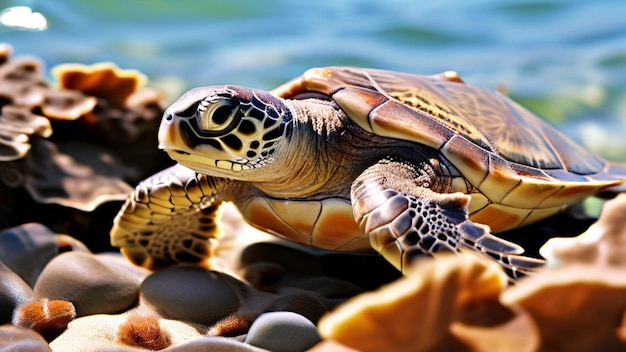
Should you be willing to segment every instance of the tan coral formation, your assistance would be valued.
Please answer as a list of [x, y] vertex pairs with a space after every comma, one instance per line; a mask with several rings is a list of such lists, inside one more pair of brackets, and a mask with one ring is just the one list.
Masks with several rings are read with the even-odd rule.
[[456, 255], [449, 254], [433, 260], [425, 260], [417, 262], [410, 274], [376, 291], [362, 294], [349, 301], [321, 320], [319, 326], [322, 337], [361, 351], [400, 351], [459, 350], [462, 346], [459, 341], [451, 332], [449, 328], [453, 322], [461, 322], [476, 316], [476, 310], [493, 313], [486, 319], [495, 321], [482, 323], [492, 324], [499, 322], [503, 313], [498, 304], [498, 296], [506, 285], [506, 277], [497, 265], [483, 261], [470, 254]]
[[33, 114], [27, 109], [11, 105], [3, 106], [0, 115], [0, 125], [2, 125], [2, 129], [0, 129], [0, 162], [17, 160], [23, 158], [30, 150], [29, 135], [38, 135], [45, 138], [49, 137], [52, 133], [52, 129], [49, 120], [44, 117]]
[[122, 70], [116, 65], [112, 63], [99, 63], [90, 66], [79, 64], [64, 64], [56, 66], [52, 69], [52, 73], [59, 82], [60, 87], [67, 89], [75, 90], [94, 97], [103, 98], [116, 107], [124, 107], [128, 98], [146, 83], [147, 79], [143, 74], [135, 70]]
[[624, 218], [626, 213], [626, 194], [620, 194], [615, 199], [608, 201], [604, 204], [600, 218], [581, 235], [571, 238], [551, 238], [540, 250], [540, 254], [546, 259], [549, 266], [562, 266], [569, 263], [593, 265], [600, 267], [626, 267], [626, 222]]
[[[626, 195], [620, 195], [616, 199], [607, 201], [600, 218], [588, 231], [577, 237], [551, 240], [541, 251], [548, 259], [548, 266], [508, 288], [496, 285], [500, 268], [490, 268], [483, 260], [465, 255], [429, 259], [419, 263], [409, 275], [376, 291], [357, 296], [320, 321], [320, 331], [325, 341], [317, 346], [314, 351], [330, 351], [340, 349], [364, 351], [373, 350], [418, 351], [446, 350], [454, 346], [454, 350], [491, 351], [555, 351], [626, 350], [626, 276], [624, 254], [626, 250]], [[499, 307], [506, 307], [512, 315], [498, 322], [495, 316], [505, 317]], [[473, 313], [462, 308], [472, 306], [480, 308]], [[462, 296], [475, 304], [460, 304]]]

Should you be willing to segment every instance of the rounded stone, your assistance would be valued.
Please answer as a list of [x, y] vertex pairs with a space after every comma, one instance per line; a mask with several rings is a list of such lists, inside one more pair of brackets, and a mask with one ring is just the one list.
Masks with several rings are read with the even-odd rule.
[[288, 351], [302, 351], [307, 350], [322, 340], [315, 325], [306, 318], [298, 314], [290, 312], [271, 312], [260, 315], [252, 325], [246, 337], [245, 342], [254, 346], [277, 352]]
[[143, 300], [157, 308], [159, 312], [170, 318], [189, 321], [207, 325], [211, 325], [237, 310], [240, 304], [238, 296], [234, 289], [228, 284], [226, 275], [196, 267], [179, 266], [159, 270], [145, 279], [141, 286], [141, 295]]
[[103, 256], [80, 252], [67, 252], [56, 257], [46, 266], [36, 283], [34, 289], [35, 293], [42, 297], [57, 300], [65, 300], [73, 303], [78, 317], [87, 315], [103, 313], [113, 313], [125, 310], [136, 304], [138, 298], [140, 283], [149, 271], [142, 271], [132, 268], [132, 264], [123, 262], [107, 256]]
[[36, 300], [36, 296], [31, 287], [16, 274], [0, 261], [0, 325], [11, 322], [14, 309], [18, 306], [27, 302]]
[[204, 336], [189, 341], [186, 343], [168, 348], [167, 352], [204, 352], [208, 351], [215, 352], [268, 352], [267, 350], [258, 348], [254, 346], [228, 338], [216, 336]]
[[2, 231], [0, 234], [0, 260], [5, 264], [31, 286], [35, 283], [37, 277], [49, 261], [53, 258], [58, 255], [60, 246], [59, 241], [54, 233], [44, 226], [36, 223], [29, 223]]
[[324, 297], [316, 294], [316, 293], [298, 289], [293, 289], [290, 293], [279, 297], [266, 309], [266, 312], [278, 312], [283, 311], [296, 313], [315, 323], [334, 306], [331, 302]]
[[46, 341], [40, 334], [30, 329], [10, 325], [6, 325], [0, 326], [0, 351], [18, 351], [41, 352], [52, 352]]

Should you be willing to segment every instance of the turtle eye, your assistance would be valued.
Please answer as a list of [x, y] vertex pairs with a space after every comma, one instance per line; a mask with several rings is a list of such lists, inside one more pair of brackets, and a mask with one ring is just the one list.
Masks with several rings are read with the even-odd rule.
[[239, 110], [239, 106], [231, 101], [224, 99], [209, 102], [205, 101], [201, 102], [198, 108], [199, 127], [204, 130], [211, 131], [222, 131], [233, 125], [238, 115]]

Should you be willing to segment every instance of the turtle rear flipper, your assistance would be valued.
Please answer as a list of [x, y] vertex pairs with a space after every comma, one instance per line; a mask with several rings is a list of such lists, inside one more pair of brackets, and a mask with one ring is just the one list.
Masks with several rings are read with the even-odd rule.
[[468, 208], [470, 197], [461, 193], [438, 193], [426, 187], [433, 183], [415, 176], [425, 174], [416, 171], [406, 172], [413, 167], [407, 163], [385, 160], [368, 169], [355, 180], [352, 189], [352, 201], [355, 218], [361, 229], [370, 236], [370, 245], [400, 270], [405, 270], [416, 257], [435, 253], [442, 250], [459, 251], [463, 248], [469, 248], [490, 256], [500, 263], [514, 279], [540, 265], [542, 261], [520, 256], [523, 250], [520, 246], [490, 234], [489, 227], [468, 220]]
[[219, 206], [221, 202], [217, 197], [217, 181], [180, 165], [175, 165], [156, 174], [141, 182], [130, 196], [116, 217], [111, 232], [111, 244], [120, 248], [122, 253], [133, 263], [151, 269], [182, 262], [191, 263], [204, 263], [212, 256], [212, 242], [217, 238], [220, 232], [217, 219]]

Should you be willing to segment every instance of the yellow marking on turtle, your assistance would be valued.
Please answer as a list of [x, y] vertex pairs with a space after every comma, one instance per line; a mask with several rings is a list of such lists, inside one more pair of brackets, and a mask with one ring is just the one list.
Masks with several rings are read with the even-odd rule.
[[528, 225], [549, 217], [554, 215], [565, 210], [563, 205], [554, 207], [538, 209], [532, 210], [526, 217], [519, 225], [520, 226]]
[[358, 242], [368, 246], [360, 248], [354, 240], [364, 236], [363, 232], [359, 228], [355, 221], [352, 207], [349, 201], [335, 198], [321, 200], [321, 212], [319, 217], [312, 232], [311, 240], [311, 244], [317, 247], [330, 249], [353, 250], [363, 251], [364, 250], [371, 250], [369, 242]]
[[450, 192], [460, 192], [467, 193], [468, 191], [468, 186], [465, 178], [461, 176], [457, 176], [452, 178], [450, 186]]
[[161, 208], [166, 209], [169, 211], [174, 207], [169, 198], [165, 199], [153, 195], [150, 198], [150, 205], [151, 209], [154, 208], [156, 209], [156, 205], [157, 206]]
[[259, 197], [252, 199], [241, 206], [241, 211], [245, 218], [253, 225], [263, 230], [292, 241], [321, 248], [333, 250], [345, 250], [370, 251], [369, 243], [361, 239], [364, 235], [355, 222], [352, 208], [349, 201], [333, 198], [316, 201], [295, 200], [291, 201]]
[[543, 200], [540, 204], [541, 208], [546, 208], [566, 204], [574, 204], [598, 192], [599, 189], [612, 185], [617, 185], [623, 182], [622, 181], [606, 182], [591, 181], [593, 182], [574, 184], [568, 184], [560, 189], [549, 197]]
[[522, 182], [521, 178], [509, 167], [509, 163], [499, 156], [489, 152], [489, 170], [484, 179], [480, 184], [479, 189], [488, 196], [491, 201], [497, 203], [502, 203], [502, 200], [514, 189]]
[[543, 201], [549, 198], [566, 186], [561, 183], [526, 178], [522, 178], [521, 183], [514, 188], [499, 202], [504, 205], [516, 207], [522, 209], [537, 209]]
[[195, 204], [200, 203], [200, 202], [204, 196], [204, 195], [200, 187], [196, 187], [190, 186], [192, 187], [186, 187], [185, 189], [187, 196], [187, 197], [191, 202]]
[[[304, 202], [284, 200], [279, 200], [267, 199], [267, 204], [280, 219], [304, 236], [311, 233], [311, 230], [320, 216], [322, 209], [322, 203], [314, 201]], [[310, 244], [310, 241], [306, 244]]]
[[240, 207], [241, 213], [248, 222], [254, 226], [262, 230], [273, 234], [279, 237], [291, 240], [303, 244], [309, 244], [309, 234], [299, 231], [285, 222], [274, 210], [270, 203], [269, 199], [261, 197], [252, 198], [252, 199]]
[[193, 203], [189, 200], [189, 198], [183, 195], [184, 196], [177, 196], [173, 194], [170, 199], [176, 209], [183, 208], [187, 208], [191, 207]]
[[173, 209], [173, 206], [167, 208], [160, 206], [156, 203], [152, 203], [149, 207], [149, 210], [154, 213], [157, 214], [164, 216], [171, 217]]
[[479, 192], [475, 192], [470, 194], [469, 194], [471, 198], [468, 209], [468, 213], [471, 214], [483, 208], [489, 204], [490, 202], [485, 195]]
[[531, 211], [527, 209], [521, 209], [500, 204], [492, 203], [469, 215], [469, 219], [474, 222], [490, 225], [491, 230], [495, 233], [518, 227]]

